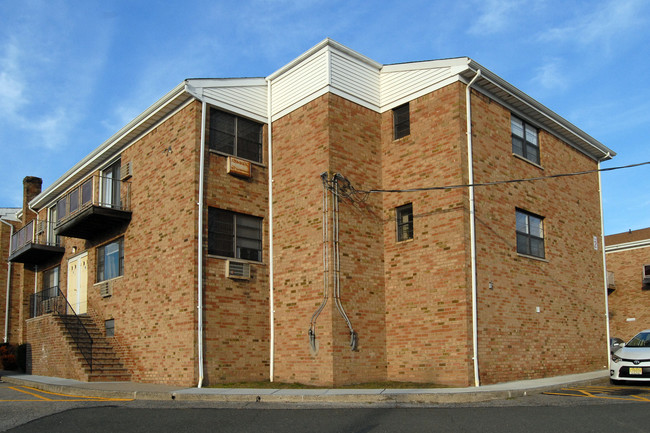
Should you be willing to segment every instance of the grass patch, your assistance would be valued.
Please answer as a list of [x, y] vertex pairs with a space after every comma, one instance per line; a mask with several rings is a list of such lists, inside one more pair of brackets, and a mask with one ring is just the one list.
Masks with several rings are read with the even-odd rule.
[[[339, 386], [335, 389], [420, 389], [443, 388], [448, 388], [448, 386], [431, 383], [397, 382], [388, 381], [384, 382], [371, 382]], [[316, 386], [294, 383], [259, 381], [261, 382], [244, 382], [209, 385], [208, 388], [236, 388], [281, 389], [322, 389], [331, 387]]]

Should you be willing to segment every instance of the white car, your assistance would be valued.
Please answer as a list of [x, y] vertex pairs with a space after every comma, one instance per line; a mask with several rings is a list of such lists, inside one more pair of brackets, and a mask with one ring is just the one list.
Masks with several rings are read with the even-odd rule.
[[650, 382], [650, 330], [644, 330], [638, 334], [625, 344], [621, 344], [620, 348], [611, 355], [610, 372], [610, 379], [612, 383], [616, 383], [620, 381], [645, 381]]

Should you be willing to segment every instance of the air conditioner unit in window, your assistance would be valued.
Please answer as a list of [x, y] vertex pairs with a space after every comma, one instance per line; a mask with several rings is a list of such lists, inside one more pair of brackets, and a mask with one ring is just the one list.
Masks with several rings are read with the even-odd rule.
[[130, 161], [120, 167], [121, 180], [123, 181], [128, 179], [133, 176], [132, 175], [132, 162]]
[[36, 234], [39, 235], [45, 232], [46, 226], [46, 222], [44, 221], [38, 221], [37, 225]]
[[99, 284], [100, 295], [105, 298], [105, 297], [109, 297], [112, 296], [112, 283], [108, 281]]
[[250, 279], [250, 265], [249, 263], [227, 260], [226, 263], [226, 277], [234, 279]]
[[650, 285], [650, 264], [648, 264], [643, 266], [643, 284], [646, 285]]

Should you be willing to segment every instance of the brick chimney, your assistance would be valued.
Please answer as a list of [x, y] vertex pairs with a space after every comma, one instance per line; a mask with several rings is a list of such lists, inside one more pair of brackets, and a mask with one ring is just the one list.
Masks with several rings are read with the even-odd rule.
[[22, 215], [23, 224], [25, 224], [32, 220], [36, 218], [36, 215], [29, 209], [28, 204], [33, 198], [40, 194], [42, 186], [42, 178], [32, 176], [28, 176], [23, 179], [23, 210]]

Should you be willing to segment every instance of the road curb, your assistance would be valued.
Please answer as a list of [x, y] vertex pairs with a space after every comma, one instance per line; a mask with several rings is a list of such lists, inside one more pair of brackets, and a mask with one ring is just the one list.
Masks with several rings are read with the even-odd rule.
[[522, 397], [537, 394], [567, 386], [582, 386], [603, 383], [607, 378], [601, 377], [562, 383], [548, 384], [526, 388], [495, 390], [466, 388], [446, 393], [444, 389], [421, 390], [417, 389], [400, 389], [368, 390], [343, 389], [323, 390], [311, 389], [307, 390], [263, 389], [206, 388], [200, 389], [192, 388], [173, 391], [125, 390], [110, 390], [36, 381], [10, 375], [1, 377], [3, 381], [17, 385], [27, 386], [44, 391], [81, 397], [132, 400], [155, 400], [159, 401], [170, 400], [190, 402], [201, 402], [242, 403], [246, 402], [283, 403], [304, 403], [369, 404], [377, 403], [390, 404], [446, 404], [471, 403]]

